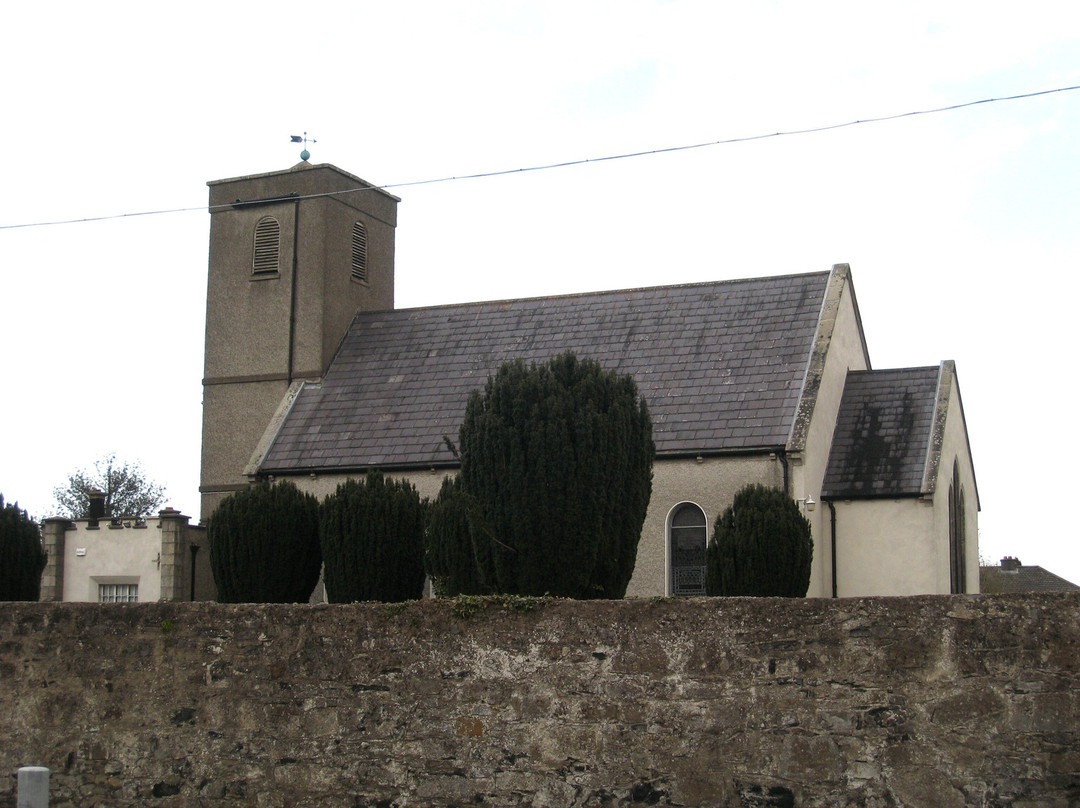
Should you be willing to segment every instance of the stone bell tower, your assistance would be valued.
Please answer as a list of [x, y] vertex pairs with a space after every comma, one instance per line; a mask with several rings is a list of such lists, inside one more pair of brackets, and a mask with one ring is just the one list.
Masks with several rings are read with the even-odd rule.
[[311, 165], [305, 161], [288, 170], [209, 182], [211, 217], [205, 347], [201, 480], [202, 518], [206, 519], [224, 496], [249, 485], [245, 468], [279, 407], [304, 382], [316, 382], [323, 376], [356, 311], [394, 308], [394, 241], [398, 198], [330, 164]]

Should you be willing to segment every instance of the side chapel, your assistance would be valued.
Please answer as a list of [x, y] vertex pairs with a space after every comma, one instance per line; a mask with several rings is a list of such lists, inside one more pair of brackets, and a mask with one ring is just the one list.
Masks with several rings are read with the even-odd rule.
[[225, 496], [259, 478], [288, 479], [321, 499], [345, 479], [375, 469], [412, 481], [422, 496], [435, 497], [443, 477], [458, 467], [443, 438], [456, 439], [467, 396], [506, 360], [544, 361], [567, 349], [634, 377], [652, 412], [656, 452], [652, 495], [627, 596], [704, 595], [704, 549], [714, 521], [748, 482], [780, 487], [796, 500], [813, 526], [814, 552], [810, 597], [978, 592], [978, 493], [954, 362], [929, 367], [877, 370], [871, 368], [850, 269], [843, 263], [823, 272], [583, 294], [405, 309], [394, 308], [394, 245], [398, 198], [332, 165], [302, 163], [288, 170], [209, 182], [211, 222], [206, 329], [201, 487], [203, 520]]

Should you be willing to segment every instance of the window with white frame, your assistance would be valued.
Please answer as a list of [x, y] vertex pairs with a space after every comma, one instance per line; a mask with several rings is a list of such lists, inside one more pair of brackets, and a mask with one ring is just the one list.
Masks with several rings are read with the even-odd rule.
[[138, 583], [103, 584], [103, 583], [99, 585], [99, 602], [106, 603], [138, 602]]

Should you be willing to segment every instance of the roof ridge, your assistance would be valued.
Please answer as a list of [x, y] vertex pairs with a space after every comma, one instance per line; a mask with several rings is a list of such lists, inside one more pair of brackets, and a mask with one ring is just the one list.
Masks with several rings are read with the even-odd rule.
[[597, 297], [605, 295], [618, 295], [725, 285], [731, 285], [755, 282], [787, 280], [793, 278], [807, 278], [830, 275], [829, 270], [815, 272], [793, 273], [764, 276], [652, 286], [647, 286], [568, 293], [519, 298], [508, 298], [440, 304], [360, 312], [356, 314], [372, 314], [394, 312], [410, 312], [492, 305], [502, 305], [587, 297]]

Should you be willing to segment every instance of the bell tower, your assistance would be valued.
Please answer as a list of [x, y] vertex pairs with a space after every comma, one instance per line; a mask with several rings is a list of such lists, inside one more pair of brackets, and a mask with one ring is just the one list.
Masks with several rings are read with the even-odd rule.
[[209, 182], [210, 238], [205, 344], [201, 478], [202, 518], [206, 519], [224, 496], [249, 484], [244, 470], [280, 404], [302, 383], [321, 379], [357, 311], [394, 308], [394, 241], [398, 198], [330, 164], [311, 165], [305, 161], [288, 170]]

